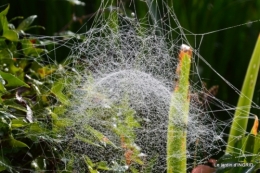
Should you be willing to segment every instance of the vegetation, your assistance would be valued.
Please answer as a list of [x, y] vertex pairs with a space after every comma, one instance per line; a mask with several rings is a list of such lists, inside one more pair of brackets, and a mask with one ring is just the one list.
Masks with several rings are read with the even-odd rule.
[[[60, 172], [80, 172], [84, 171], [92, 173], [103, 172], [142, 172], [149, 172], [154, 160], [147, 163], [142, 157], [138, 147], [134, 145], [137, 135], [136, 131], [143, 125], [136, 115], [136, 111], [131, 108], [128, 98], [123, 98], [121, 102], [110, 107], [106, 105], [100, 108], [87, 108], [84, 113], [98, 120], [104, 120], [114, 122], [116, 126], [106, 125], [101, 127], [95, 123], [78, 125], [82, 119], [77, 117], [70, 111], [73, 107], [70, 102], [74, 94], [69, 83], [81, 83], [76, 74], [66, 58], [57, 58], [59, 62], [49, 61], [52, 54], [48, 49], [50, 45], [56, 45], [55, 41], [49, 41], [48, 45], [37, 37], [30, 35], [28, 30], [33, 28], [44, 29], [40, 26], [31, 26], [37, 16], [30, 16], [21, 21], [17, 26], [13, 25], [20, 17], [8, 20], [7, 15], [10, 7], [8, 4], [0, 14], [0, 104], [0, 145], [1, 149], [0, 162], [0, 172], [25, 172], [30, 171], [43, 172], [47, 171]], [[253, 173], [260, 169], [259, 161], [260, 141], [258, 130], [258, 119], [256, 115], [252, 126], [248, 122], [254, 91], [257, 86], [257, 77], [260, 64], [259, 57], [260, 46], [259, 38], [250, 62], [235, 114], [228, 141], [226, 153], [218, 161], [218, 165], [233, 163], [254, 163], [251, 167], [224, 168], [220, 167], [214, 169], [217, 173], [228, 172], [241, 172]], [[180, 58], [176, 74], [180, 77], [172, 95], [169, 113], [167, 144], [167, 169], [168, 173], [186, 172], [188, 159], [186, 157], [186, 142], [187, 136], [186, 132], [190, 103], [189, 77], [191, 60], [191, 50], [185, 50], [179, 54]], [[100, 156], [93, 157], [85, 150], [73, 147], [73, 145], [80, 145], [87, 148], [91, 146], [92, 151], [99, 150], [104, 146], [109, 146], [107, 151], [108, 156], [107, 160], [100, 160]], [[120, 16], [114, 12], [112, 20], [107, 23], [113, 32], [118, 32]], [[184, 118], [181, 126], [172, 122], [180, 112]], [[177, 160], [168, 156], [172, 153], [180, 151], [184, 154], [182, 158]], [[174, 97], [181, 96], [177, 101], [183, 103], [181, 110], [176, 109]], [[174, 128], [176, 133], [182, 134], [182, 138], [175, 138], [173, 133]], [[137, 10], [137, 15], [143, 17], [143, 10]], [[108, 138], [108, 134], [117, 140], [117, 144]], [[112, 154], [120, 155], [120, 159], [113, 159]], [[142, 7], [143, 3], [135, 2], [138, 8]], [[94, 99], [99, 100], [102, 95], [95, 95]], [[244, 134], [249, 126], [252, 132]], [[170, 26], [174, 27], [173, 21], [168, 20]], [[87, 39], [83, 36], [76, 41]], [[173, 6], [173, 2], [169, 1], [169, 7]], [[157, 16], [156, 8], [152, 15]], [[120, 111], [120, 117], [114, 113]], [[81, 129], [73, 132], [72, 128]], [[162, 4], [150, 4], [157, 5], [161, 8]], [[64, 80], [64, 75], [70, 76]], [[143, 18], [149, 22], [150, 18]], [[175, 2], [176, 6], [181, 5]]]
[[[70, 68], [67, 64], [58, 64], [47, 62], [47, 57], [48, 50], [44, 49], [45, 43], [37, 38], [24, 32], [32, 27], [35, 16], [31, 16], [25, 19], [16, 27], [11, 28], [6, 16], [9, 9], [9, 4], [5, 10], [0, 13], [1, 25], [0, 30], [2, 34], [1, 40], [1, 69], [0, 73], [1, 77], [1, 144], [0, 171], [13, 172], [42, 171], [81, 172], [88, 171], [92, 173], [99, 171], [122, 171], [129, 169], [134, 172], [137, 172], [136, 166], [144, 164], [137, 156], [140, 152], [132, 145], [135, 138], [134, 129], [140, 126], [133, 116], [135, 111], [130, 109], [126, 101], [121, 103], [123, 104], [111, 108], [89, 109], [86, 114], [94, 116], [96, 119], [104, 117], [106, 113], [110, 121], [115, 121], [116, 127], [106, 127], [108, 131], [113, 131], [120, 141], [119, 147], [114, 144], [101, 132], [86, 124], [82, 124], [79, 131], [70, 131], [74, 127], [79, 125], [76, 118], [65, 113], [70, 106], [68, 98], [71, 93], [66, 86], [66, 82], [63, 77], [66, 68]], [[111, 146], [111, 151], [113, 150], [123, 156], [120, 164], [129, 165], [129, 168], [120, 165], [116, 163], [109, 168], [106, 161], [94, 162], [82, 151], [73, 149], [73, 145], [86, 145], [92, 145], [92, 150], [96, 145], [99, 150], [102, 145]], [[121, 116], [117, 117], [115, 112], [121, 110]], [[71, 72], [67, 69], [66, 76]], [[77, 79], [72, 75], [75, 83]], [[64, 89], [68, 90], [64, 95]]]

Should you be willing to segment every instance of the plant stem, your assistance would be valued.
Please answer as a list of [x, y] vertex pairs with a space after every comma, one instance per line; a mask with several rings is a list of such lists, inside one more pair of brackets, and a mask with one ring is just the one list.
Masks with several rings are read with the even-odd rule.
[[182, 45], [181, 50], [179, 56], [179, 63], [177, 69], [176, 74], [179, 78], [177, 82], [173, 93], [171, 99], [169, 114], [168, 126], [167, 143], [167, 173], [186, 173], [186, 149], [187, 127], [190, 101], [189, 96], [189, 77], [191, 62], [192, 51], [191, 48], [185, 45]]

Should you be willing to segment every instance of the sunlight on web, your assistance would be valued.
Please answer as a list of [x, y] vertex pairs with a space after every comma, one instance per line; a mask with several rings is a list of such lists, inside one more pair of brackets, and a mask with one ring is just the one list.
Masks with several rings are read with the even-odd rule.
[[[165, 172], [167, 157], [181, 157], [177, 152], [170, 156], [166, 156], [167, 128], [169, 105], [172, 92], [178, 79], [175, 72], [178, 64], [178, 55], [182, 44], [190, 45], [186, 37], [188, 35], [201, 36], [200, 44], [193, 49], [194, 54], [193, 65], [191, 76], [195, 76], [199, 80], [190, 82], [190, 98], [191, 96], [188, 126], [183, 129], [187, 129], [187, 154], [188, 160], [187, 167], [190, 171], [194, 166], [205, 163], [209, 159], [221, 153], [225, 148], [228, 135], [226, 131], [231, 125], [234, 111], [236, 107], [216, 98], [213, 92], [204, 85], [203, 81], [200, 77], [198, 64], [201, 60], [228, 85], [237, 93], [242, 94], [230, 83], [225, 79], [199, 54], [199, 50], [205, 36], [213, 33], [227, 30], [247, 24], [247, 23], [201, 34], [193, 34], [181, 26], [173, 10], [166, 6], [163, 12], [166, 17], [174, 20], [176, 27], [171, 26], [151, 13], [146, 14], [152, 19], [148, 24], [142, 23], [143, 19], [137, 19], [134, 11], [129, 16], [122, 6], [115, 8], [104, 1], [99, 9], [104, 12], [95, 14], [93, 25], [86, 33], [78, 33], [65, 39], [61, 36], [47, 37], [34, 36], [43, 41], [43, 45], [48, 46], [49, 42], [55, 46], [49, 53], [56, 55], [56, 50], [60, 47], [65, 46], [71, 50], [68, 61], [68, 66], [60, 66], [60, 73], [68, 70], [72, 76], [64, 76], [68, 81], [67, 85], [71, 94], [70, 106], [66, 116], [74, 121], [66, 137], [69, 144], [68, 148], [78, 154], [83, 154], [87, 156], [94, 162], [107, 161], [110, 168], [115, 171], [126, 171], [132, 166], [138, 170], [151, 170], [151, 172]], [[215, 116], [215, 112], [222, 112], [230, 116], [229, 120], [222, 121]], [[47, 53], [43, 63], [56, 63], [54, 58], [50, 58]], [[130, 125], [126, 125], [127, 115], [135, 118]], [[77, 171], [82, 172], [90, 168], [83, 167], [78, 163]], [[111, 22], [116, 22], [116, 27], [112, 28]], [[173, 34], [178, 34], [177, 38], [173, 38]], [[218, 108], [211, 109], [211, 104]], [[113, 19], [115, 13], [118, 20]], [[259, 108], [254, 103], [252, 107]], [[177, 124], [181, 120], [175, 119]], [[83, 139], [89, 139], [86, 143]], [[237, 149], [238, 154], [242, 150]]]
[[[120, 104], [126, 96], [131, 108], [135, 111], [135, 115], [138, 119], [141, 127], [135, 130], [136, 138], [133, 142], [140, 148], [140, 151], [146, 155], [146, 167], [153, 162], [151, 171], [165, 172], [166, 166], [166, 145], [167, 123], [170, 99], [175, 83], [177, 77], [175, 73], [178, 61], [177, 59], [180, 47], [184, 43], [189, 45], [185, 35], [184, 30], [178, 23], [177, 19], [172, 12], [166, 13], [169, 17], [173, 17], [178, 27], [169, 29], [180, 34], [177, 38], [172, 39], [170, 34], [166, 33], [165, 29], [153, 24], [148, 27], [144, 28], [133, 15], [129, 17], [122, 13], [118, 13], [118, 27], [115, 32], [108, 23], [104, 22], [102, 17], [98, 17], [95, 24], [103, 27], [99, 28], [92, 28], [84, 34], [86, 38], [82, 43], [73, 45], [72, 54], [76, 68], [81, 65], [86, 66], [82, 72], [83, 78], [79, 86], [81, 89], [74, 89], [74, 99], [81, 102], [72, 107], [73, 116], [84, 124], [88, 124], [106, 134], [106, 136], [116, 144], [120, 145], [112, 134], [107, 134], [108, 131], [100, 128], [101, 123], [108, 127], [112, 123], [110, 119], [106, 121], [98, 119], [96, 115], [79, 117], [76, 115], [84, 115], [86, 111], [91, 108], [108, 108], [116, 104]], [[208, 112], [207, 108], [198, 102], [201, 98], [197, 94], [200, 89], [190, 86], [195, 97], [191, 99], [191, 108], [187, 127], [182, 127], [188, 129], [188, 149], [187, 154], [190, 161], [188, 167], [191, 168], [193, 163], [200, 164], [219, 152], [225, 144], [222, 138], [223, 134], [222, 127], [218, 125], [218, 120], [214, 118], [214, 114]], [[88, 155], [93, 159], [102, 160], [104, 155], [100, 152], [99, 156], [94, 156]], [[120, 156], [113, 156], [114, 162], [119, 160]], [[170, 157], [181, 157], [177, 152]], [[90, 72], [91, 80], [86, 77]], [[192, 75], [198, 75], [194, 70]], [[112, 16], [105, 20], [112, 20]], [[83, 148], [79, 145], [74, 148]], [[175, 120], [177, 124], [181, 120]], [[92, 149], [95, 153], [99, 151]], [[98, 93], [93, 95], [93, 92]]]

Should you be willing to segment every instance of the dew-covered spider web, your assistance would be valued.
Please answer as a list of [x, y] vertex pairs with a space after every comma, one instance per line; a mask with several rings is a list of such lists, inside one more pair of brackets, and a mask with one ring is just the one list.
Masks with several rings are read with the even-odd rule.
[[[218, 99], [215, 93], [219, 86], [207, 88], [199, 72], [199, 63], [204, 63], [238, 94], [242, 94], [230, 83], [225, 79], [207, 63], [206, 58], [201, 56], [199, 50], [204, 38], [209, 34], [242, 26], [236, 26], [200, 34], [194, 34], [181, 26], [172, 8], [164, 4], [163, 11], [156, 7], [157, 1], [146, 1], [149, 11], [143, 20], [137, 17], [135, 11], [128, 12], [121, 3], [117, 2], [118, 6], [103, 1], [98, 12], [92, 16], [93, 24], [85, 33], [77, 33], [66, 38], [57, 36], [51, 37], [36, 37], [48, 45], [48, 40], [55, 43], [54, 49], [50, 51], [55, 55], [61, 45], [71, 49], [65, 64], [56, 64], [55, 59], [47, 56], [45, 63], [53, 63], [60, 67], [57, 73], [62, 74], [66, 93], [69, 99], [64, 116], [71, 121], [65, 134], [61, 134], [63, 141], [53, 148], [64, 154], [64, 170], [73, 167], [74, 172], [90, 172], [95, 169], [101, 172], [166, 172], [166, 161], [168, 157], [182, 158], [178, 153], [174, 153], [170, 156], [166, 154], [168, 116], [170, 100], [178, 78], [176, 71], [178, 64], [178, 55], [183, 44], [190, 46], [193, 53], [192, 66], [190, 77], [190, 106], [188, 124], [182, 128], [187, 131], [187, 171], [191, 171], [196, 165], [204, 164], [211, 158], [215, 158], [225, 150], [228, 134], [226, 130], [231, 126], [233, 114], [236, 107]], [[199, 45], [192, 49], [186, 36], [200, 37]], [[222, 112], [229, 116], [224, 122], [216, 116], [216, 112]], [[153, 9], [163, 15], [163, 19], [153, 15]], [[177, 124], [181, 121], [182, 117], [173, 121]], [[251, 107], [259, 108], [254, 102]], [[214, 104], [214, 110], [210, 108]], [[176, 103], [176, 107], [181, 106]], [[238, 154], [241, 149], [237, 149]]]

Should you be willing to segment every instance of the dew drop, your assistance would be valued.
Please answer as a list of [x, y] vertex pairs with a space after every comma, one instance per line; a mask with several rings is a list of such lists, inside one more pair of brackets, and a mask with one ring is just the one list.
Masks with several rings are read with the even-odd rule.
[[6, 84], [5, 80], [1, 79], [0, 81], [4, 86]]

